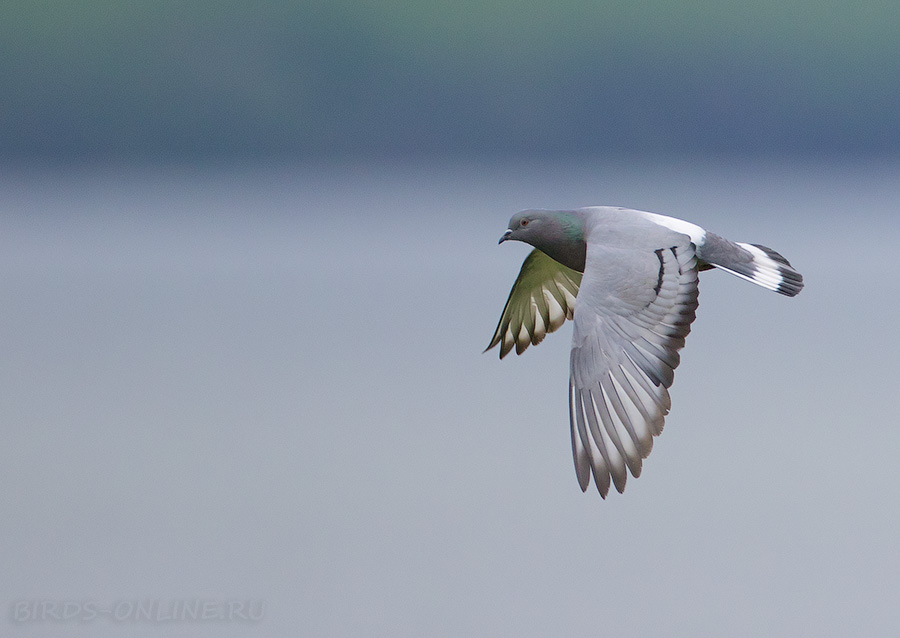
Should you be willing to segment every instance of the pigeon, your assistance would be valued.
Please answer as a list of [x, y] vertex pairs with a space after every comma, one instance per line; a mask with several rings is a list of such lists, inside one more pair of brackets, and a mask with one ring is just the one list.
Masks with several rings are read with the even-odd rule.
[[499, 345], [501, 360], [514, 348], [518, 355], [572, 318], [574, 325], [570, 358], [569, 415], [572, 449], [577, 478], [582, 491], [587, 491], [592, 476], [600, 495], [605, 499], [612, 485], [622, 494], [629, 473], [638, 478], [655, 439], [661, 433], [671, 405], [669, 390], [698, 306], [698, 271], [716, 268], [791, 298], [803, 289], [803, 278], [782, 255], [765, 246], [731, 241], [688, 222], [663, 215], [619, 207], [601, 206], [569, 210], [525, 210], [514, 215], [499, 243], [512, 240], [526, 242], [535, 248], [524, 261], [487, 350]]

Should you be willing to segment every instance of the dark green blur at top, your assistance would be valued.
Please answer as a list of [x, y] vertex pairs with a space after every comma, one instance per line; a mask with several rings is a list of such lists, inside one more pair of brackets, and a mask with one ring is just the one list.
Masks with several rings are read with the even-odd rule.
[[269, 156], [440, 155], [711, 153], [777, 155], [891, 152], [900, 142], [900, 3], [888, 1], [851, 3], [824, 1], [729, 3], [671, 2], [514, 2], [507, 0], [437, 3], [414, 0], [305, 0], [301, 2], [145, 2], [33, 0], [0, 4], [0, 75], [4, 88], [0, 112], [0, 152], [7, 157]]

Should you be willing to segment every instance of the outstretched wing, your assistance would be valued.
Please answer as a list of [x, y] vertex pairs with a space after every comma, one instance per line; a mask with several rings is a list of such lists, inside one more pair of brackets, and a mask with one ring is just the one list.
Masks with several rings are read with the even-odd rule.
[[610, 487], [610, 478], [619, 492], [624, 491], [628, 470], [637, 478], [641, 473], [642, 461], [651, 451], [654, 436], [660, 435], [671, 404], [667, 388], [671, 386], [679, 359], [678, 350], [683, 347], [698, 304], [698, 268], [693, 246], [686, 235], [672, 235], [672, 245], [642, 250], [589, 245], [585, 272], [574, 316], [574, 330], [570, 366], [570, 426], [576, 471], [581, 489], [586, 491], [592, 472], [599, 492], [605, 497]]
[[513, 286], [492, 339], [485, 352], [500, 343], [500, 358], [505, 357], [515, 345], [517, 354], [521, 354], [530, 344], [539, 344], [548, 333], [557, 330], [567, 318], [572, 319], [582, 274], [559, 263], [536, 248], [527, 257]]

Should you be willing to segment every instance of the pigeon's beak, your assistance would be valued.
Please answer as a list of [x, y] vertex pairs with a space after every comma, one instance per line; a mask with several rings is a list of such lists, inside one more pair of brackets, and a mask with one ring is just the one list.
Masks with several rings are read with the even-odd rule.
[[499, 244], [510, 239], [511, 239], [512, 230], [510, 229], [505, 231], [505, 232], [501, 237], [498, 243]]

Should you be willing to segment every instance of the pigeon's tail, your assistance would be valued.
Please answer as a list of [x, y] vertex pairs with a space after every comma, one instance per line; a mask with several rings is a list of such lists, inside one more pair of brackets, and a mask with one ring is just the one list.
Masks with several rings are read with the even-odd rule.
[[712, 233], [707, 232], [702, 245], [697, 247], [697, 255], [702, 261], [701, 270], [705, 267], [717, 267], [739, 277], [768, 289], [790, 297], [797, 295], [803, 288], [803, 278], [781, 254], [762, 245], [732, 242]]

